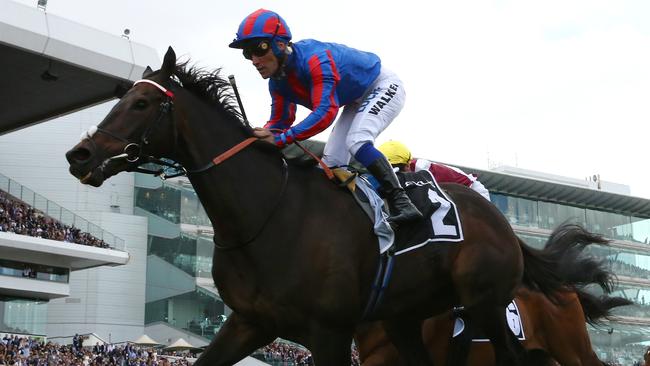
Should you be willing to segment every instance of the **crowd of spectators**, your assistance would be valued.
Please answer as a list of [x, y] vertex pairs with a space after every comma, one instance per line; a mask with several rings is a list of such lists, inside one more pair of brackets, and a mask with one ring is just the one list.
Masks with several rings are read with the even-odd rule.
[[[258, 350], [253, 356], [274, 366], [307, 366], [314, 365], [311, 353], [306, 349], [300, 346], [285, 342], [276, 341]], [[353, 344], [352, 351], [351, 366], [360, 366], [359, 352]]]
[[621, 316], [639, 318], [650, 318], [650, 304], [644, 304], [637, 303], [627, 306], [618, 307], [612, 310], [614, 315]]
[[637, 278], [650, 279], [650, 270], [645, 269], [631, 264], [625, 263], [619, 260], [607, 259], [611, 267], [612, 271], [618, 275], [632, 277]]
[[602, 361], [606, 362], [609, 366], [631, 366], [644, 365], [643, 356], [648, 346], [631, 344], [624, 347], [594, 347], [596, 353]]
[[13, 198], [5, 192], [0, 191], [0, 231], [49, 239], [103, 248], [108, 248], [109, 246], [106, 242], [80, 230], [80, 229], [64, 224], [47, 216], [42, 212], [19, 201]]
[[[84, 345], [84, 336], [75, 335], [72, 345], [62, 345], [29, 337], [14, 335], [6, 335], [0, 339], [0, 366], [159, 366], [189, 366], [196, 355], [185, 352], [166, 352], [148, 347], [143, 347], [131, 344], [106, 344]], [[279, 340], [256, 351], [252, 356], [274, 366], [310, 366], [314, 364], [311, 353], [301, 346], [284, 341]], [[600, 359], [613, 366], [643, 365], [643, 357], [648, 347], [641, 345], [627, 345], [623, 347], [599, 347], [594, 345], [594, 350]], [[351, 366], [360, 366], [359, 353], [353, 344], [352, 349]]]
[[139, 347], [131, 344], [121, 345], [83, 346], [83, 340], [76, 335], [72, 345], [61, 345], [50, 342], [44, 342], [27, 337], [5, 335], [0, 341], [0, 366], [6, 366], [129, 366], [186, 366], [190, 364], [186, 358], [180, 357], [169, 357], [159, 354], [151, 348]]

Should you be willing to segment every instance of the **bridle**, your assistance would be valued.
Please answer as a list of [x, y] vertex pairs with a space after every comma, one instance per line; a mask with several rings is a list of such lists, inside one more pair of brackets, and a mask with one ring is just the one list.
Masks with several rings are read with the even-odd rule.
[[[105, 129], [100, 128], [96, 126], [91, 126], [88, 131], [82, 133], [81, 140], [87, 139], [95, 148], [96, 146], [93, 136], [97, 133], [101, 133], [121, 142], [125, 143], [122, 153], [115, 155], [104, 160], [101, 166], [102, 170], [109, 162], [123, 159], [130, 163], [140, 163], [135, 167], [126, 170], [131, 171], [154, 175], [164, 180], [170, 178], [187, 175], [188, 171], [179, 163], [161, 159], [143, 153], [143, 146], [149, 145], [151, 136], [167, 115], [174, 124], [173, 114], [169, 113], [173, 110], [174, 93], [153, 80], [146, 79], [142, 79], [134, 82], [133, 87], [141, 83], [146, 83], [152, 85], [161, 91], [165, 95], [165, 99], [159, 105], [157, 118], [148, 123], [138, 142], [134, 142]], [[153, 170], [141, 167], [142, 164], [153, 163], [170, 168], [174, 169], [176, 173], [172, 174], [167, 174], [165, 169]], [[178, 138], [176, 128], [173, 128], [174, 134], [174, 151], [176, 148]]]
[[[93, 126], [81, 136], [82, 140], [87, 139], [96, 147], [93, 137], [96, 132], [102, 133], [126, 144], [122, 152], [105, 160], [102, 164], [102, 168], [111, 161], [123, 159], [130, 163], [139, 163], [136, 167], [126, 170], [159, 176], [163, 180], [175, 177], [201, 173], [206, 171], [224, 162], [253, 143], [260, 140], [256, 137], [249, 137], [215, 157], [208, 163], [198, 169], [188, 170], [178, 162], [165, 160], [149, 155], [143, 154], [142, 147], [149, 144], [151, 136], [162, 120], [168, 115], [173, 125], [175, 122], [173, 116], [170, 112], [173, 110], [174, 93], [158, 83], [149, 79], [141, 79], [134, 82], [133, 87], [140, 83], [146, 83], [152, 85], [158, 89], [165, 95], [165, 99], [160, 103], [158, 116], [148, 124], [140, 138], [139, 142], [133, 142], [110, 131]], [[259, 236], [270, 220], [273, 215], [280, 205], [288, 184], [288, 166], [286, 160], [282, 157], [282, 169], [283, 169], [281, 190], [277, 201], [260, 227], [249, 239], [232, 245], [228, 245], [214, 241], [216, 248], [223, 250], [239, 248], [252, 242]], [[169, 167], [177, 171], [173, 174], [166, 174], [165, 169], [153, 170], [139, 167], [148, 163], [153, 163]], [[178, 142], [178, 133], [174, 125], [174, 151]]]
[[[185, 176], [189, 174], [195, 174], [203, 172], [221, 163], [258, 140], [256, 137], [250, 137], [246, 139], [212, 159], [210, 162], [196, 169], [188, 170], [179, 163], [168, 159], [161, 159], [151, 155], [147, 155], [143, 153], [143, 146], [147, 146], [153, 133], [167, 115], [173, 124], [175, 123], [172, 113], [175, 96], [171, 90], [152, 80], [148, 79], [141, 79], [134, 82], [133, 87], [140, 83], [146, 83], [152, 85], [161, 91], [165, 95], [165, 99], [160, 103], [157, 117], [148, 124], [139, 141], [135, 142], [129, 140], [110, 131], [94, 126], [90, 127], [88, 131], [83, 133], [81, 137], [82, 140], [87, 139], [95, 146], [97, 146], [92, 138], [97, 131], [126, 144], [121, 153], [106, 159], [102, 165], [105, 165], [111, 161], [123, 159], [130, 163], [139, 163], [137, 167], [126, 169], [130, 171], [154, 175], [164, 180], [180, 176]], [[165, 169], [153, 170], [141, 167], [143, 164], [153, 163], [174, 169], [176, 172], [172, 174], [167, 174]], [[174, 132], [174, 151], [178, 143], [178, 135], [176, 127], [172, 128]]]

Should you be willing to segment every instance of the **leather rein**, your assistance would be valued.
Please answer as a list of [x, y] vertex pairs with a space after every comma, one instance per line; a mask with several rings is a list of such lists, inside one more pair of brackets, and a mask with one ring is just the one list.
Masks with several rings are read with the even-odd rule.
[[[159, 177], [163, 180], [176, 177], [202, 173], [224, 162], [253, 143], [260, 140], [256, 137], [249, 137], [215, 157], [202, 167], [189, 171], [176, 161], [170, 161], [149, 155], [144, 155], [142, 147], [149, 144], [151, 136], [161, 121], [168, 115], [174, 124], [173, 114], [169, 113], [173, 110], [174, 93], [153, 80], [142, 79], [135, 82], [132, 87], [138, 84], [145, 83], [152, 85], [162, 92], [166, 97], [159, 107], [158, 117], [152, 122], [148, 124], [138, 143], [133, 142], [110, 131], [92, 125], [88, 131], [82, 134], [81, 139], [88, 139], [92, 145], [97, 146], [92, 138], [96, 132], [104, 134], [125, 143], [122, 153], [108, 158], [102, 163], [102, 167], [111, 161], [123, 159], [130, 163], [140, 163], [134, 168], [126, 170], [148, 174]], [[282, 157], [282, 166], [283, 172], [281, 189], [277, 201], [262, 224], [249, 239], [233, 244], [228, 244], [217, 241], [216, 234], [214, 239], [215, 247], [221, 250], [229, 250], [242, 247], [254, 241], [262, 232], [280, 205], [288, 184], [288, 166], [286, 160]], [[164, 169], [154, 170], [140, 167], [142, 164], [153, 163], [177, 170], [175, 174], [167, 174]], [[177, 144], [178, 140], [176, 128], [174, 128], [174, 150]], [[315, 156], [305, 148], [299, 145], [308, 154]]]

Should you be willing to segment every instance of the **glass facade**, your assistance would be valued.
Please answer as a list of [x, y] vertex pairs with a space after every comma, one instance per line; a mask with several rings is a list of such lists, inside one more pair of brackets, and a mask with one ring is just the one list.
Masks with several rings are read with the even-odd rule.
[[46, 281], [51, 281], [55, 282], [68, 283], [69, 279], [69, 269], [22, 262], [13, 261], [4, 259], [0, 259], [0, 276], [7, 276], [29, 278]]
[[191, 236], [182, 232], [180, 236], [172, 239], [150, 236], [148, 247], [148, 255], [155, 255], [192, 276], [196, 277], [211, 278], [212, 254], [214, 246], [211, 238]]
[[45, 335], [47, 318], [47, 302], [44, 302], [7, 297], [0, 297], [0, 332], [40, 335]]
[[[584, 208], [568, 205], [492, 193], [491, 198], [493, 202], [507, 218], [524, 241], [533, 247], [542, 248], [552, 230], [564, 222], [578, 223], [590, 231], [615, 240], [610, 246], [592, 245], [586, 248], [587, 253], [603, 260], [618, 277], [618, 282], [612, 295], [626, 298], [634, 302], [634, 305], [614, 309], [613, 314], [617, 317], [599, 327], [589, 327], [592, 344], [597, 354], [602, 360], [623, 365], [633, 365], [643, 354], [650, 339], [650, 246], [648, 242], [650, 235], [650, 219]], [[594, 293], [599, 293], [599, 289], [593, 288]]]
[[491, 193], [491, 200], [508, 219], [512, 225], [516, 226], [546, 229], [551, 230], [565, 222], [571, 222], [581, 224], [589, 231], [603, 235], [608, 238], [647, 244], [650, 237], [650, 219], [646, 219], [625, 215], [594, 210], [567, 205]]
[[148, 276], [165, 276], [168, 286], [154, 285], [154, 277], [147, 280], [147, 296], [145, 308], [145, 323], [149, 324], [162, 321], [175, 328], [182, 329], [207, 338], [212, 338], [225, 319], [225, 307], [212, 283], [211, 276], [213, 245], [211, 224], [195, 192], [181, 181], [166, 181], [157, 187], [135, 187], [135, 206], [165, 220], [156, 221], [158, 225], [171, 225], [179, 230], [164, 230], [160, 232], [180, 232], [176, 237], [164, 237], [152, 235], [150, 230], [147, 255], [165, 262], [157, 261], [156, 269], [148, 269]]
[[212, 338], [216, 333], [225, 319], [225, 308], [223, 303], [213, 294], [204, 290], [199, 289], [194, 291], [171, 297], [155, 301], [147, 302], [145, 308], [145, 323], [148, 324], [160, 321], [164, 321], [175, 327], [186, 330], [206, 338]]

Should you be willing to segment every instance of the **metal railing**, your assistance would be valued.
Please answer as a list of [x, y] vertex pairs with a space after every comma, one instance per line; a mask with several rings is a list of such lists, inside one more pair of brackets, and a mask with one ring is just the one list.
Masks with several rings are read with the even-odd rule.
[[51, 201], [30, 189], [11, 179], [0, 173], [0, 189], [19, 199], [28, 205], [42, 212], [49, 217], [69, 226], [74, 227], [99, 239], [103, 240], [111, 249], [125, 250], [125, 244], [124, 240], [103, 229], [99, 226], [75, 214], [69, 210]]

